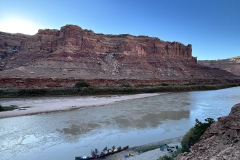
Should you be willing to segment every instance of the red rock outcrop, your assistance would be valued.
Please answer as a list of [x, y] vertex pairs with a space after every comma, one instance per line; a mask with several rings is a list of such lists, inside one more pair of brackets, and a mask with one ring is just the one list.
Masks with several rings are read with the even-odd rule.
[[218, 121], [212, 124], [202, 137], [201, 141], [192, 146], [189, 153], [184, 153], [178, 156], [175, 160], [205, 160], [203, 159], [210, 160], [239, 160], [240, 158], [240, 108], [240, 104], [236, 104], [238, 105], [233, 106], [229, 115], [228, 116], [219, 118]]
[[[217, 69], [211, 69], [197, 64], [196, 58], [192, 56], [192, 48], [190, 44], [186, 46], [177, 42], [166, 42], [159, 39], [145, 36], [134, 36], [126, 34], [118, 35], [111, 35], [97, 34], [89, 30], [85, 30], [75, 25], [67, 25], [58, 30], [53, 30], [47, 29], [43, 30], [39, 30], [37, 34], [30, 36], [19, 34], [12, 34], [0, 32], [0, 79], [7, 79], [12, 78], [12, 80], [17, 79], [56, 79], [64, 81], [67, 79], [77, 79], [96, 80], [117, 81], [121, 80], [125, 82], [137, 80], [152, 83], [166, 81], [174, 81], [179, 83], [184, 82], [207, 81], [223, 81], [221, 80], [239, 81], [239, 77], [224, 71]], [[5, 82], [0, 85], [4, 87]]]

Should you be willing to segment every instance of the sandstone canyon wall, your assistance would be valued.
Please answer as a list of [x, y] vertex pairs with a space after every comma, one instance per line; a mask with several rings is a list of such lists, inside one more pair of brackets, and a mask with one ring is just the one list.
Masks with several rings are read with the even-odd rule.
[[[43, 87], [48, 85], [57, 87], [66, 86], [73, 86], [76, 81], [83, 79], [89, 81], [94, 85], [102, 85], [118, 83], [159, 83], [169, 81], [176, 83], [207, 82], [239, 81], [239, 77], [219, 69], [213, 69], [197, 64], [196, 58], [192, 56], [192, 48], [190, 44], [186, 46], [178, 42], [166, 42], [159, 39], [145, 36], [134, 36], [126, 34], [118, 35], [111, 35], [97, 34], [90, 30], [85, 30], [78, 26], [72, 25], [67, 25], [58, 30], [53, 30], [47, 29], [43, 30], [39, 30], [37, 34], [31, 36], [20, 34], [12, 34], [0, 32], [0, 83], [2, 87], [20, 86], [19, 81], [24, 88], [34, 86]], [[57, 86], [55, 81], [59, 82]], [[45, 82], [41, 84], [40, 81]]]

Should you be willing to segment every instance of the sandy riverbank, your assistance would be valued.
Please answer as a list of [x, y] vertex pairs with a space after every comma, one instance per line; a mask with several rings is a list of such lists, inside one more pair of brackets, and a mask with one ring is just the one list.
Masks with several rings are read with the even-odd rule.
[[[107, 160], [156, 160], [160, 157], [162, 157], [165, 155], [171, 155], [171, 153], [165, 148], [162, 150], [160, 150], [160, 145], [168, 144], [166, 145], [175, 147], [176, 145], [181, 146], [181, 141], [182, 137], [176, 137], [174, 138], [168, 139], [154, 143], [149, 144], [141, 146], [138, 146], [130, 148], [127, 150], [113, 155], [106, 158], [104, 159]], [[139, 151], [143, 151], [147, 149], [150, 148], [154, 148], [146, 152], [139, 153]], [[134, 156], [130, 156], [126, 158], [126, 157], [124, 156], [130, 154], [134, 154]]]
[[24, 98], [8, 99], [4, 99], [0, 101], [1, 106], [6, 106], [15, 105], [21, 108], [22, 107], [27, 107], [23, 109], [18, 109], [10, 111], [0, 112], [0, 118], [4, 118], [11, 117], [28, 115], [44, 113], [52, 112], [65, 111], [89, 107], [105, 105], [128, 100], [143, 98], [159, 95], [159, 93], [155, 93], [153, 94], [139, 94], [131, 95], [109, 96], [101, 96], [97, 97], [97, 96], [75, 97], [51, 97], [45, 98], [47, 97], [33, 98]]

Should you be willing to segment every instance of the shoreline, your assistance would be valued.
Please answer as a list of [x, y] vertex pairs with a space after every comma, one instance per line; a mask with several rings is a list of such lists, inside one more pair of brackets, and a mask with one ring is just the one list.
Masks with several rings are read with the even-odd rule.
[[[162, 140], [155, 142], [133, 147], [130, 146], [128, 149], [103, 158], [100, 158], [100, 160], [127, 160], [125, 159], [132, 160], [144, 160], [149, 159], [154, 160], [158, 160], [159, 157], [162, 157], [166, 155], [168, 156], [172, 156], [173, 155], [175, 151], [177, 151], [176, 147], [177, 145], [180, 149], [181, 147], [181, 141], [183, 137], [184, 136], [180, 136], [178, 137], [170, 138]], [[164, 146], [166, 145], [171, 147], [175, 147], [171, 149], [173, 152], [168, 151], [166, 146], [165, 148]], [[161, 146], [162, 148], [159, 147]]]
[[[183, 136], [179, 136], [181, 137], [176, 137], [159, 141], [157, 142], [147, 144], [139, 146], [131, 147], [127, 150], [110, 156], [104, 159], [109, 160], [127, 160], [125, 159], [132, 160], [140, 160], [153, 159], [157, 159], [161, 156], [165, 156], [166, 155], [170, 156], [171, 154], [166, 149], [162, 150], [160, 150], [160, 145], [162, 145], [166, 144], [170, 146], [177, 146], [175, 145], [181, 146], [181, 141]], [[124, 155], [133, 154], [135, 156], [131, 156], [127, 158], [124, 157], [126, 156]]]
[[217, 84], [176, 84], [154, 85], [144, 85], [144, 84], [140, 87], [135, 86], [123, 87], [94, 87], [72, 88], [24, 88], [26, 89], [20, 88], [0, 88], [0, 98], [23, 98], [27, 97], [27, 98], [31, 97], [58, 96], [86, 96], [109, 95], [119, 95], [123, 94], [125, 95], [134, 94], [151, 93], [174, 92], [198, 91], [210, 90], [214, 90], [227, 88], [236, 87], [240, 86], [240, 83], [219, 83]]
[[[230, 84], [226, 85], [209, 85], [201, 86], [197, 85], [185, 86], [174, 86], [160, 87], [161, 92], [158, 90], [159, 88], [147, 88], [152, 92], [131, 93], [133, 92], [126, 93], [122, 95], [113, 94], [103, 95], [102, 94], [96, 95], [53, 95], [47, 95], [35, 97], [30, 96], [28, 97], [5, 98], [1, 101], [0, 99], [0, 105], [5, 106], [15, 105], [20, 108], [10, 111], [6, 111], [0, 112], [0, 118], [8, 118], [20, 116], [24, 116], [57, 112], [69, 111], [77, 109], [83, 109], [89, 107], [96, 107], [109, 104], [116, 103], [122, 101], [148, 97], [173, 92], [199, 91], [211, 90], [226, 89], [224, 88], [238, 87], [240, 84]], [[33, 100], [40, 101], [44, 101], [47, 97], [50, 101], [45, 102], [47, 103], [41, 105], [45, 105], [44, 106], [38, 105], [38, 102], [30, 103], [25, 102]], [[17, 99], [24, 100], [24, 104], [13, 102], [15, 103], [6, 103], [3, 101], [8, 101], [12, 99]], [[88, 90], [93, 88], [84, 88], [80, 91]], [[1, 90], [0, 88], [0, 98], [1, 96]], [[124, 89], [129, 89], [128, 87]], [[152, 89], [157, 89], [155, 90], [150, 90]], [[59, 100], [56, 99], [61, 99]]]
[[[117, 95], [105, 96], [101, 96], [97, 97], [95, 96], [79, 97], [81, 96], [75, 97], [57, 97], [43, 98], [42, 100], [42, 97], [26, 99], [24, 98], [19, 99], [7, 100], [0, 101], [1, 105], [6, 106], [15, 105], [19, 107], [20, 109], [17, 109], [9, 111], [0, 112], [0, 119], [3, 118], [8, 118], [20, 116], [25, 116], [39, 114], [43, 114], [47, 113], [58, 112], [69, 111], [77, 109], [82, 109], [92, 107], [99, 107], [99, 106], [111, 104], [129, 100], [137, 99], [146, 98], [158, 95], [160, 95], [160, 93], [149, 93], [147, 94], [143, 94], [125, 95], [115, 96]], [[21, 109], [22, 106], [25, 109]], [[30, 108], [25, 108], [28, 107]]]

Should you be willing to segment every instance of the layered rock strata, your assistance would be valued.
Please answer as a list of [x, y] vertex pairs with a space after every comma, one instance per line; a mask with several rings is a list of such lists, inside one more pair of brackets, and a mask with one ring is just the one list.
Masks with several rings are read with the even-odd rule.
[[[72, 86], [74, 82], [83, 79], [90, 81], [93, 85], [110, 84], [117, 84], [121, 81], [124, 83], [146, 82], [147, 83], [159, 83], [168, 81], [172, 81], [177, 83], [208, 82], [231, 81], [239, 81], [239, 77], [219, 69], [213, 69], [197, 64], [196, 58], [192, 56], [192, 48], [190, 44], [186, 46], [177, 42], [166, 42], [159, 39], [145, 36], [134, 36], [126, 34], [118, 35], [112, 35], [96, 34], [90, 30], [86, 30], [74, 25], [67, 25], [58, 30], [53, 30], [47, 29], [43, 30], [39, 30], [37, 34], [31, 36], [19, 34], [12, 34], [0, 32], [0, 75], [1, 87], [9, 87], [19, 85], [18, 81], [29, 81], [29, 78], [33, 83], [29, 87], [36, 85], [40, 81], [48, 81], [52, 87], [55, 80], [62, 83], [55, 84], [55, 88], [59, 86], [58, 84], [62, 84], [61, 87], [68, 85]], [[69, 81], [67, 85], [64, 81]], [[97, 81], [103, 83], [93, 83]]]
[[224, 70], [225, 70], [234, 74], [240, 76], [240, 56], [237, 57], [229, 58], [230, 59], [214, 60], [206, 60], [198, 61], [199, 64], [209, 67], [214, 68], [218, 68]]

